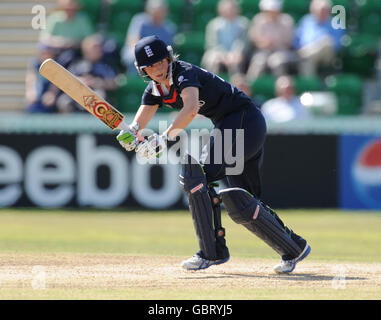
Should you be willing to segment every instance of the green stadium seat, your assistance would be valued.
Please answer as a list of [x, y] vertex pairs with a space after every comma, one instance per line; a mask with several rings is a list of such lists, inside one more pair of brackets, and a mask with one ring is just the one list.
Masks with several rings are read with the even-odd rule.
[[[113, 14], [114, 13], [124, 11], [128, 11], [131, 13], [135, 13], [144, 11], [144, 1], [138, 0], [110, 0], [111, 9]], [[97, 2], [93, 0], [92, 0], [92, 1]], [[91, 1], [90, 0], [86, 0], [89, 1]]]
[[372, 34], [370, 35], [380, 36], [381, 34], [381, 13], [374, 12], [369, 14], [365, 16], [361, 16], [359, 19], [359, 32], [366, 34]]
[[344, 7], [345, 7], [345, 8], [348, 14], [348, 10], [350, 10], [352, 8], [353, 4], [353, 0], [331, 0], [332, 4], [332, 7], [336, 5], [340, 5]]
[[184, 21], [185, 11], [185, 4], [183, 0], [168, 0], [169, 14], [168, 16], [169, 20], [176, 24], [179, 28]]
[[346, 94], [338, 93], [340, 94], [336, 94], [336, 95], [338, 99], [338, 107], [337, 114], [340, 115], [356, 115], [361, 113], [362, 101], [363, 100], [359, 97], [354, 98], [353, 96], [349, 96]]
[[109, 30], [112, 31], [120, 32], [125, 34], [127, 29], [128, 29], [130, 22], [133, 16], [133, 13], [127, 11], [123, 11], [113, 15], [109, 22]]
[[[108, 92], [108, 98], [111, 104], [115, 106], [119, 110], [123, 113], [136, 113], [136, 112], [140, 106], [141, 102], [142, 95], [147, 85], [140, 76], [133, 76], [129, 75], [121, 80], [120, 86], [118, 90], [112, 92]], [[163, 105], [164, 106], [157, 111], [160, 112], [170, 112], [174, 110]]]
[[344, 72], [349, 73], [355, 73], [364, 77], [369, 77], [373, 75], [378, 54], [378, 37], [366, 34], [357, 34], [355, 35], [348, 35], [344, 36], [342, 41], [343, 45], [340, 55], [342, 60], [343, 68]]
[[79, 0], [79, 2], [81, 6], [81, 11], [85, 12], [88, 16], [93, 24], [96, 25], [99, 20], [101, 8], [101, 3], [100, 1], [86, 0]]
[[179, 59], [182, 60], [183, 60], [195, 65], [200, 65], [201, 63], [202, 58], [203, 54], [195, 51], [190, 51], [192, 52], [188, 52], [181, 54], [180, 55]]
[[323, 84], [320, 78], [318, 77], [310, 76], [312, 77], [299, 76], [295, 76], [294, 78], [293, 76], [296, 94], [300, 95], [301, 94], [305, 92], [317, 91], [321, 91], [323, 88]]
[[379, 0], [355, 0], [355, 2], [357, 6], [359, 15], [361, 16], [365, 16], [370, 14], [373, 13], [380, 13], [381, 15], [381, 1]]
[[274, 75], [268, 74], [264, 74], [251, 83], [251, 87], [253, 96], [259, 103], [263, 103], [267, 100], [275, 97], [275, 83], [276, 79]]
[[260, 0], [242, 0], [240, 1], [241, 15], [247, 16], [246, 17], [251, 20], [255, 14], [259, 13], [260, 12], [259, 5]]
[[335, 93], [338, 99], [338, 114], [347, 115], [359, 114], [362, 106], [362, 94], [363, 96], [362, 78], [356, 75], [346, 74], [341, 74], [339, 75], [334, 75], [328, 76], [325, 80], [325, 84], [328, 90]]
[[207, 24], [215, 17], [216, 17], [216, 14], [214, 12], [210, 11], [207, 11], [203, 12], [193, 16], [192, 27], [193, 30], [196, 31], [200, 31], [205, 32]]
[[192, 26], [192, 30], [205, 32], [205, 28], [208, 22], [217, 15], [217, 5], [220, 0], [207, 0], [209, 1], [201, 0], [191, 0], [192, 20], [191, 18]]
[[139, 94], [141, 96], [145, 89], [147, 85], [147, 83], [143, 81], [143, 80], [140, 76], [136, 75], [128, 75], [125, 80], [125, 82], [123, 86], [122, 87], [123, 92], [132, 93], [130, 92], [135, 92]]
[[220, 0], [191, 0], [192, 8], [193, 13], [196, 14], [203, 12], [208, 11], [214, 12], [216, 15], [217, 9], [217, 5], [219, 1]]
[[183, 11], [185, 7], [185, 1], [183, 0], [169, 0], [167, 1], [169, 9], [172, 13], [181, 14], [185, 13]]
[[119, 47], [123, 46], [124, 42], [125, 42], [125, 38], [129, 24], [133, 15], [133, 14], [127, 11], [123, 11], [113, 15], [111, 19], [109, 19], [108, 31], [109, 35], [110, 36], [114, 39], [115, 39]]
[[176, 14], [168, 14], [168, 20], [175, 24], [178, 28], [179, 28], [179, 27], [182, 23], [182, 17]]
[[109, 37], [113, 38], [117, 43], [120, 48], [125, 42], [125, 36], [131, 20], [134, 14], [144, 12], [144, 2], [139, 0], [110, 0], [110, 9], [108, 21], [108, 27], [107, 31]]
[[124, 94], [122, 95], [118, 94], [118, 110], [123, 113], [136, 113], [138, 109], [140, 106], [141, 100], [141, 96], [140, 96], [136, 93], [131, 92], [131, 93]]
[[189, 32], [179, 33], [175, 36], [174, 43], [176, 48], [182, 51], [198, 51], [203, 52], [204, 50], [205, 36], [204, 32], [200, 31], [201, 32]]
[[294, 17], [296, 21], [300, 19], [302, 16], [309, 13], [309, 8], [310, 0], [284, 0], [283, 3], [283, 12], [287, 13]]
[[358, 76], [353, 74], [340, 74], [336, 75], [333, 75], [329, 76], [325, 79], [325, 83], [328, 89], [338, 93], [340, 92], [344, 92], [348, 94], [349, 95], [357, 95], [361, 94], [362, 90], [362, 81], [361, 77]]
[[297, 1], [293, 0], [285, 0], [283, 1], [283, 5], [282, 7], [284, 12], [297, 12], [301, 14], [305, 14], [309, 12], [309, 8], [311, 0], [301, 0]]
[[110, 98], [110, 102], [118, 108], [122, 113], [129, 112], [136, 112], [140, 105], [141, 101], [141, 97], [146, 87], [147, 83], [144, 82], [140, 76], [128, 75], [120, 81], [120, 87], [114, 92], [109, 93]]
[[175, 36], [174, 41], [174, 47], [175, 53], [181, 54], [179, 59], [187, 61], [191, 63], [199, 65], [204, 52], [205, 36], [204, 32], [198, 31], [200, 32], [193, 32], [179, 33]]

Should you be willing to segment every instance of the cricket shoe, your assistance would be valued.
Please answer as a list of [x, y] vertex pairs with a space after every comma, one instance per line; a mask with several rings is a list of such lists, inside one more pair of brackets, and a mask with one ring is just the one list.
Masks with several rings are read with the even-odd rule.
[[200, 270], [205, 269], [213, 265], [218, 265], [224, 263], [228, 261], [230, 257], [228, 256], [227, 258], [216, 260], [210, 260], [200, 257], [202, 256], [198, 253], [192, 257], [182, 262], [182, 267], [187, 270]]
[[306, 242], [306, 244], [303, 250], [299, 256], [293, 259], [289, 260], [281, 260], [280, 264], [275, 266], [274, 269], [275, 272], [281, 274], [290, 273], [294, 270], [297, 263], [301, 261], [308, 256], [311, 250], [311, 248]]

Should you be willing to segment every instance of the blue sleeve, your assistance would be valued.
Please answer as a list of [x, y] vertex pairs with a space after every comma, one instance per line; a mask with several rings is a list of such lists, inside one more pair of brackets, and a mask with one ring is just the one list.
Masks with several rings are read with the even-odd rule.
[[201, 88], [201, 83], [200, 83], [197, 70], [193, 68], [190, 68], [180, 73], [175, 77], [174, 81], [177, 85], [179, 89], [179, 94], [184, 88], [189, 87], [196, 87]]
[[305, 17], [301, 19], [295, 30], [294, 34], [293, 47], [295, 49], [299, 49], [301, 46], [301, 42], [300, 44], [301, 39], [301, 35], [305, 26]]
[[334, 44], [335, 48], [336, 51], [340, 49], [341, 47], [341, 39], [342, 37], [345, 33], [345, 31], [341, 29], [333, 29], [331, 26], [330, 31], [330, 33], [334, 40]]
[[163, 103], [162, 101], [162, 97], [160, 96], [156, 96], [152, 94], [153, 87], [151, 83], [146, 87], [146, 88], [143, 94], [141, 102], [141, 105], [151, 105], [149, 106], [159, 105], [159, 107], [161, 107]]

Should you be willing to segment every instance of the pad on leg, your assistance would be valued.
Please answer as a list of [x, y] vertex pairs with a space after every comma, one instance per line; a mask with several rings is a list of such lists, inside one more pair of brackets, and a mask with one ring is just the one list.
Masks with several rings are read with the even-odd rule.
[[222, 226], [221, 215], [221, 198], [217, 193], [214, 188], [219, 185], [215, 183], [211, 183], [208, 185], [209, 193], [212, 202], [214, 226], [215, 233], [216, 247], [216, 253], [218, 259], [224, 259], [229, 257], [229, 251], [226, 245], [225, 234], [225, 230]]
[[298, 257], [303, 249], [291, 238], [290, 234], [286, 232], [285, 228], [278, 221], [262, 204], [262, 203], [245, 190], [240, 188], [231, 188], [220, 191], [220, 195], [229, 215], [236, 223], [244, 225], [247, 229], [256, 235], [265, 242], [281, 256], [288, 256], [292, 258]]
[[204, 257], [210, 260], [217, 260], [215, 234], [213, 222], [213, 209], [211, 200], [208, 191], [207, 181], [201, 165], [193, 158], [189, 155], [186, 155], [185, 161], [182, 167], [180, 178], [180, 184], [182, 189], [187, 193], [189, 202], [189, 207], [192, 215], [194, 226], [198, 239], [200, 248]]

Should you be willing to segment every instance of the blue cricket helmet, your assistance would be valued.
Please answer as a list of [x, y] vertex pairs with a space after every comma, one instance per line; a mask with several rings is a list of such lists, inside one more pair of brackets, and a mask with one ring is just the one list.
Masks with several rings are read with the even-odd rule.
[[158, 37], [155, 35], [151, 36], [145, 37], [139, 40], [135, 46], [135, 66], [141, 76], [146, 77], [146, 75], [143, 69], [156, 63], [168, 57], [171, 63], [173, 60], [173, 52], [172, 47], [168, 45]]

